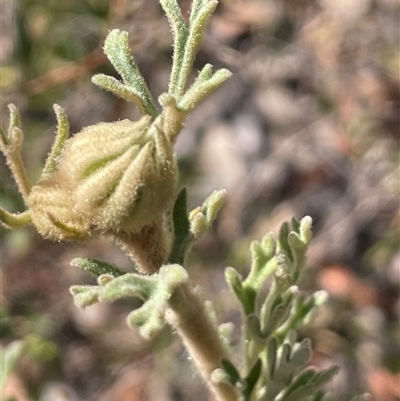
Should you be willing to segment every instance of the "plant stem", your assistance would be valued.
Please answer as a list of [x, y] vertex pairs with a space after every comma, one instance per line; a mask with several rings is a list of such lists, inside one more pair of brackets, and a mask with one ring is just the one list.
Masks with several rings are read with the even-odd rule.
[[[0, 143], [0, 149], [6, 158], [6, 162], [10, 169], [18, 188], [18, 189], [24, 200], [26, 200], [32, 186], [29, 180], [28, 175], [21, 156], [20, 147], [13, 144], [9, 145], [3, 144], [5, 143]], [[17, 126], [14, 130], [15, 134], [21, 137], [21, 145], [22, 143], [22, 132]]]
[[159, 101], [163, 108], [161, 123], [162, 128], [172, 143], [174, 143], [176, 140], [183, 127], [183, 123], [186, 116], [187, 112], [182, 110], [178, 110], [176, 99], [168, 94], [163, 94], [159, 97]]
[[221, 359], [225, 358], [229, 358], [229, 354], [219, 337], [217, 327], [212, 322], [201, 298], [197, 295], [189, 284], [186, 283], [179, 286], [175, 291], [169, 301], [169, 309], [166, 316], [167, 320], [176, 330], [183, 340], [186, 347], [194, 362], [216, 397], [217, 401], [239, 401], [239, 395], [233, 386], [227, 383], [213, 381], [211, 377], [213, 372], [217, 369], [221, 367]]
[[138, 271], [142, 274], [152, 274], [157, 272], [162, 264], [165, 262], [169, 251], [168, 240], [168, 236], [162, 224], [153, 223], [152, 225], [144, 226], [140, 231], [133, 233], [118, 232], [112, 235], [118, 245], [128, 254], [135, 263]]

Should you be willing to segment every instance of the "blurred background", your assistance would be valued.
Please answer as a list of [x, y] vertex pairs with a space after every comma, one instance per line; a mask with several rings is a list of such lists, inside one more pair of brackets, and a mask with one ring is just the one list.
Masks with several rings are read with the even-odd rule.
[[[337, 401], [345, 401], [352, 395], [368, 391], [375, 401], [400, 401], [400, 347], [399, 155], [400, 133], [399, 34], [400, 4], [395, 0], [221, 0], [194, 65], [197, 71], [208, 61], [217, 68], [226, 67], [233, 71], [233, 77], [189, 117], [177, 145], [182, 184], [188, 187], [190, 207], [198, 206], [213, 189], [227, 188], [227, 202], [212, 231], [193, 248], [187, 267], [194, 282], [203, 286], [205, 297], [214, 301], [220, 321], [240, 322], [239, 306], [224, 281], [224, 268], [233, 266], [245, 275], [249, 268], [249, 243], [271, 231], [275, 233], [284, 221], [309, 215], [314, 219], [314, 235], [301, 288], [308, 292], [324, 289], [331, 295], [315, 321], [299, 333], [312, 339], [315, 350], [311, 364], [324, 368], [336, 363], [342, 368], [329, 389]], [[95, 305], [83, 311], [76, 308], [67, 288], [73, 284], [95, 283], [95, 279], [68, 264], [73, 257], [93, 257], [133, 270], [132, 264], [114, 244], [98, 238], [85, 244], [60, 244], [43, 241], [33, 229], [10, 231], [0, 228], [1, 281], [0, 334], [2, 347], [18, 339], [24, 342], [24, 352], [8, 382], [4, 400], [31, 401], [212, 401], [180, 342], [168, 328], [149, 344], [126, 326], [126, 316], [137, 304], [137, 300]], [[14, 103], [21, 112], [25, 140], [24, 157], [33, 183], [38, 177], [55, 134], [54, 102], [65, 108], [74, 134], [86, 125], [126, 118], [135, 119], [139, 116], [134, 107], [95, 87], [89, 80], [94, 73], [101, 72], [116, 76], [101, 48], [107, 32], [114, 27], [127, 31], [136, 60], [155, 97], [166, 91], [171, 64], [172, 40], [166, 19], [157, 0], [23, 0], [0, 1], [0, 126], [8, 126], [7, 104]], [[25, 209], [2, 157], [0, 161], [0, 205], [13, 213]], [[187, 16], [190, 0], [180, 2]]]

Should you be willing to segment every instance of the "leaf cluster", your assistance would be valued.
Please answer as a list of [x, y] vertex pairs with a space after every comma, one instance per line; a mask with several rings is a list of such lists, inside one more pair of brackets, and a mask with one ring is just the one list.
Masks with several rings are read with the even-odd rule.
[[[252, 264], [248, 275], [245, 279], [233, 268], [226, 269], [226, 278], [241, 305], [243, 313], [243, 338], [245, 366], [241, 370], [228, 360], [222, 361], [222, 368], [215, 374], [220, 380], [224, 380], [241, 389], [244, 401], [320, 401], [329, 399], [321, 388], [339, 371], [336, 366], [320, 371], [306, 367], [312, 355], [311, 341], [309, 339], [297, 340], [296, 330], [311, 321], [317, 309], [325, 302], [327, 295], [323, 290], [308, 296], [296, 286], [305, 264], [306, 252], [311, 236], [311, 218], [306, 217], [299, 221], [294, 219], [289, 223], [282, 224], [277, 241], [268, 233], [260, 242], [254, 241], [251, 245]], [[270, 285], [268, 293], [264, 295], [267, 281]]]

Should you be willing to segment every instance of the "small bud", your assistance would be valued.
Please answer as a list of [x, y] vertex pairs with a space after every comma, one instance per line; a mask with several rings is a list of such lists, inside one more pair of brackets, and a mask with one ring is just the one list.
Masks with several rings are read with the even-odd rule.
[[220, 190], [218, 191], [214, 191], [205, 201], [203, 205], [196, 208], [189, 213], [190, 229], [193, 235], [196, 239], [204, 235], [216, 218], [225, 201], [226, 191], [224, 190]]
[[31, 210], [32, 220], [41, 234], [46, 237], [57, 240], [84, 239], [94, 234], [114, 234], [119, 232], [132, 233], [137, 232], [145, 226], [161, 220], [163, 215], [171, 205], [175, 187], [176, 162], [171, 143], [162, 130], [147, 115], [136, 122], [126, 120], [110, 123], [102, 123], [87, 127], [73, 137], [68, 139], [55, 171], [50, 177], [43, 178], [32, 189], [26, 202]]

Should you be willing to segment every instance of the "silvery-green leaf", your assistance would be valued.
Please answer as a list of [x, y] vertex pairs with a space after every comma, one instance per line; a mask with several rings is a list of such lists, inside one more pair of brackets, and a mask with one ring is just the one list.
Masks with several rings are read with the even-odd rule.
[[282, 401], [307, 401], [309, 396], [313, 394], [314, 388], [315, 387], [311, 384], [306, 384], [302, 386], [297, 388], [292, 392], [286, 396], [282, 398]]
[[123, 275], [124, 273], [116, 267], [103, 261], [99, 261], [95, 259], [87, 258], [75, 258], [70, 262], [71, 266], [78, 267], [95, 275], [98, 276], [105, 274], [113, 275], [113, 277], [117, 277]]
[[222, 368], [226, 374], [228, 378], [229, 383], [233, 385], [235, 385], [240, 379], [240, 375], [236, 367], [232, 362], [227, 359], [222, 359], [221, 362]]
[[307, 338], [300, 343], [295, 344], [295, 345], [292, 350], [291, 361], [291, 363], [295, 365], [299, 368], [303, 368], [306, 364], [310, 358], [312, 354], [311, 340]]
[[258, 380], [259, 380], [262, 368], [262, 363], [261, 359], [257, 359], [257, 360], [253, 366], [250, 370], [249, 374], [247, 376], [244, 380], [245, 384], [245, 387], [243, 393], [245, 400], [245, 401], [249, 400], [256, 385]]
[[75, 304], [79, 307], [84, 308], [93, 304], [99, 301], [99, 298], [101, 291], [100, 287], [96, 286], [87, 286], [77, 285], [70, 287], [70, 293], [73, 295]]
[[275, 370], [277, 361], [277, 356], [278, 344], [277, 340], [273, 337], [269, 340], [267, 351], [268, 372], [268, 377], [274, 377]]
[[338, 366], [333, 366], [329, 368], [319, 372], [315, 375], [314, 381], [315, 386], [319, 387], [330, 381], [339, 371], [340, 370]]

